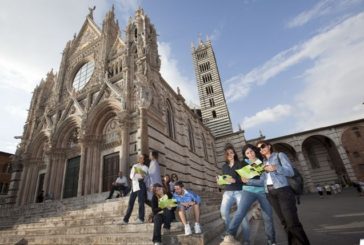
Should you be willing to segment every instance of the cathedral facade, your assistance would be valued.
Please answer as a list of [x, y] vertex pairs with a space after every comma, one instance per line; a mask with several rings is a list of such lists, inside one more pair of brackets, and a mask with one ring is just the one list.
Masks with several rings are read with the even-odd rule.
[[134, 17], [130, 19], [125, 29], [125, 37], [121, 37], [119, 27], [112, 8], [106, 15], [100, 28], [94, 23], [92, 9], [78, 34], [66, 44], [58, 73], [50, 71], [35, 89], [33, 95], [21, 142], [18, 147], [14, 158], [12, 179], [7, 203], [22, 205], [35, 202], [38, 194], [43, 191], [51, 198], [58, 200], [65, 198], [76, 197], [108, 191], [111, 182], [115, 180], [118, 170], [128, 174], [130, 166], [136, 162], [138, 154], [147, 153], [151, 150], [159, 150], [162, 173], [175, 173], [191, 187], [201, 190], [216, 190], [215, 177], [218, 171], [216, 162], [223, 160], [223, 148], [226, 143], [237, 144], [241, 147], [244, 140], [243, 132], [226, 134], [218, 140], [203, 123], [200, 116], [192, 111], [186, 104], [182, 95], [172, 89], [160, 74], [160, 59], [158, 53], [156, 29], [141, 9], [137, 10]]

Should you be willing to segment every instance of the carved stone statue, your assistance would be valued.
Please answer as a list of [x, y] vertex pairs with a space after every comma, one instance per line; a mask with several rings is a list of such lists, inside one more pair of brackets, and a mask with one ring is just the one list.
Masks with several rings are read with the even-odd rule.
[[93, 19], [93, 12], [96, 8], [96, 6], [92, 7], [94, 8], [89, 7], [88, 10], [89, 8], [89, 12], [88, 17], [92, 19]]

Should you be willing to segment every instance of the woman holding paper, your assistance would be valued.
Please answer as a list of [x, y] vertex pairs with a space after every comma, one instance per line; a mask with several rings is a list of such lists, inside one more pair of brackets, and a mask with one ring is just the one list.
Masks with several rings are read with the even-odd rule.
[[[165, 189], [161, 184], [155, 183], [153, 186], [153, 196], [151, 202], [153, 217], [154, 228], [153, 231], [153, 241], [154, 245], [161, 245], [161, 232], [162, 224], [164, 224], [164, 234], [168, 234], [170, 230], [170, 226], [172, 218], [172, 208], [177, 206], [172, 200], [172, 194]], [[164, 201], [163, 206], [162, 201]]]
[[[224, 192], [222, 201], [220, 209], [221, 216], [225, 223], [226, 231], [228, 230], [230, 223], [230, 214], [232, 206], [235, 204], [239, 207], [242, 200], [242, 182], [239, 175], [237, 174], [236, 170], [242, 168], [242, 163], [240, 163], [237, 155], [234, 148], [231, 146], [225, 147], [225, 163], [222, 167], [222, 175], [217, 177], [217, 183], [224, 186]], [[238, 244], [234, 237], [235, 234], [232, 235], [227, 233], [224, 238], [224, 242], [234, 243]], [[245, 218], [243, 222], [244, 231], [249, 231], [249, 227], [248, 223]], [[234, 216], [238, 214], [235, 212]], [[240, 225], [242, 221], [238, 224]]]
[[138, 214], [138, 218], [135, 223], [139, 224], [144, 223], [145, 209], [145, 204], [147, 193], [146, 185], [145, 184], [144, 179], [148, 174], [148, 168], [145, 164], [145, 162], [148, 158], [148, 155], [144, 154], [139, 156], [138, 163], [133, 165], [130, 173], [130, 177], [132, 181], [132, 191], [130, 195], [128, 206], [126, 213], [124, 217], [118, 224], [128, 224], [134, 205], [136, 198], [138, 197], [139, 210]]
[[[267, 193], [267, 197], [280, 220], [286, 232], [289, 245], [294, 244], [309, 245], [310, 243], [300, 222], [297, 211], [295, 195], [288, 182], [287, 177], [292, 177], [294, 173], [291, 163], [286, 154], [281, 152], [277, 153], [273, 151], [272, 145], [266, 141], [258, 141], [257, 146], [264, 158], [264, 168], [265, 172], [259, 181], [264, 183], [265, 189]], [[258, 180], [250, 179], [248, 184], [255, 184]]]
[[[259, 180], [264, 170], [263, 168], [264, 166], [262, 157], [258, 150], [258, 148], [250, 144], [246, 144], [243, 148], [242, 152], [244, 157], [244, 167], [240, 170], [247, 170], [240, 176], [243, 182], [248, 184], [243, 186], [243, 199], [242, 208], [240, 211], [240, 215], [243, 215], [247, 213], [254, 202], [258, 201], [262, 210], [262, 214], [264, 222], [265, 232], [267, 239], [267, 244], [275, 244], [276, 240], [275, 236], [275, 232], [272, 214], [272, 208], [266, 196], [264, 188], [263, 183], [258, 184], [258, 186], [249, 184], [249, 179]], [[249, 244], [249, 237], [244, 237], [245, 244]], [[249, 234], [249, 230], [243, 234]], [[238, 169], [238, 174], [240, 171]]]

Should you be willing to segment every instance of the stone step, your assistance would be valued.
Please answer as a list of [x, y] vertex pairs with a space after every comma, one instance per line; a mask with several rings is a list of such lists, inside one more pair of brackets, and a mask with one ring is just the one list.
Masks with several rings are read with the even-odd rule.
[[[58, 201], [52, 203], [34, 204], [28, 205], [31, 209], [23, 211], [25, 207], [19, 208], [13, 212], [14, 216], [6, 216], [6, 222], [1, 221], [0, 230], [0, 244], [14, 244], [23, 238], [27, 240], [29, 244], [119, 244], [152, 244], [151, 240], [152, 236], [153, 227], [152, 223], [141, 224], [115, 225], [115, 222], [121, 219], [127, 207], [129, 199], [128, 197], [104, 201], [105, 196], [98, 195], [94, 199], [90, 198], [78, 199]], [[208, 193], [201, 194], [203, 201], [201, 205], [201, 221], [203, 232], [201, 235], [185, 236], [183, 226], [180, 222], [172, 224], [172, 234], [164, 236], [164, 240], [170, 242], [165, 244], [201, 245], [217, 236], [224, 227], [219, 211], [221, 200], [221, 195]], [[138, 206], [136, 202], [132, 215], [131, 221], [137, 218]], [[146, 218], [150, 211], [150, 207], [146, 207]], [[189, 217], [190, 223], [194, 221]], [[23, 216], [17, 219], [17, 215]], [[4, 229], [10, 225], [10, 229]], [[0, 215], [1, 218], [5, 216]]]
[[[103, 222], [103, 220], [88, 219], [73, 221], [73, 223], [54, 223], [50, 222], [46, 224], [33, 223], [26, 226], [20, 226], [16, 229], [2, 230], [0, 234], [5, 235], [50, 235], [73, 234], [82, 234], [86, 233], [91, 234], [95, 233], [104, 234], [116, 233], [125, 232], [132, 232], [135, 230], [145, 232], [152, 231], [153, 223], [148, 223], [136, 225], [131, 222], [128, 226], [121, 226], [114, 224], [122, 218], [118, 217], [118, 219], [110, 220]], [[220, 214], [219, 210], [215, 210], [201, 215], [200, 221], [203, 226], [215, 220], [220, 218]], [[172, 227], [176, 227], [173, 229], [183, 231], [183, 226], [178, 222], [172, 223]], [[191, 224], [193, 224], [193, 219], [189, 218]]]
[[[24, 238], [28, 245], [35, 244], [47, 244], [45, 245], [54, 244], [114, 244], [137, 245], [152, 245], [152, 235], [149, 233], [134, 233], [132, 234], [127, 234], [127, 236], [124, 234], [110, 234], [104, 235], [100, 234], [94, 235], [65, 235], [39, 236], [35, 236]], [[22, 239], [22, 237], [12, 238], [0, 238], [0, 244], [14, 244]]]
[[[78, 215], [73, 215], [65, 214], [64, 216], [48, 217], [36, 217], [24, 218], [18, 221], [14, 227], [26, 229], [26, 228], [30, 228], [35, 225], [37, 226], [44, 227], [50, 226], [51, 227], [60, 227], [67, 226], [78, 225], [78, 221], [85, 222], [79, 225], [88, 225], [88, 223], [92, 224], [95, 221], [99, 222], [103, 224], [108, 224], [113, 220], [121, 218], [123, 213], [122, 211], [116, 212], [101, 212], [89, 213], [86, 209], [84, 214], [82, 211], [78, 212]], [[201, 214], [209, 213], [215, 210], [218, 210], [220, 203], [208, 206], [201, 206]], [[138, 204], [134, 208], [131, 219], [135, 218], [137, 216]], [[151, 212], [150, 208], [146, 207], [146, 218]]]

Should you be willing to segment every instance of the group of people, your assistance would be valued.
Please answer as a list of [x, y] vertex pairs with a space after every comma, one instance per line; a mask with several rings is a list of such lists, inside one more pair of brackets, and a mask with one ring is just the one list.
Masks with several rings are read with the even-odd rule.
[[[162, 225], [165, 234], [170, 233], [171, 222], [175, 219], [174, 215], [176, 208], [179, 218], [184, 226], [186, 235], [192, 234], [192, 229], [186, 218], [186, 213], [191, 210], [194, 214], [195, 219], [194, 230], [197, 234], [202, 232], [199, 220], [200, 218], [200, 208], [201, 198], [192, 191], [185, 189], [183, 182], [178, 180], [178, 176], [175, 174], [163, 176], [163, 181], [162, 181], [158, 159], [159, 153], [153, 150], [150, 154], [150, 161], [148, 167], [148, 155], [143, 154], [138, 157], [138, 162], [132, 166], [130, 173], [131, 185], [131, 191], [128, 204], [128, 207], [124, 216], [117, 224], [124, 225], [128, 225], [131, 214], [137, 197], [139, 206], [138, 217], [135, 223], [140, 224], [144, 223], [145, 219], [145, 204], [151, 207], [152, 210], [154, 227], [152, 240], [155, 245], [160, 245], [162, 241]], [[166, 197], [176, 201], [176, 207], [169, 206], [161, 208], [159, 204], [161, 199]], [[118, 178], [115, 182], [108, 198], [112, 198], [113, 189], [117, 188]]]
[[322, 186], [319, 184], [316, 185], [316, 189], [318, 194], [319, 194], [320, 198], [322, 198], [324, 197], [324, 193], [328, 196], [333, 195], [331, 194], [336, 194], [341, 193], [342, 189], [342, 186], [340, 184], [336, 183], [331, 184], [327, 183]]
[[[236, 239], [238, 228], [242, 223], [243, 244], [249, 244], [249, 223], [247, 219], [247, 214], [252, 204], [257, 200], [262, 208], [262, 213], [267, 240], [267, 244], [276, 244], [275, 229], [274, 230], [272, 207], [284, 228], [287, 235], [288, 244], [295, 244], [308, 245], [310, 243], [297, 214], [296, 199], [292, 189], [289, 185], [287, 178], [293, 176], [294, 172], [291, 163], [286, 154], [279, 152], [274, 152], [271, 144], [266, 141], [260, 141], [255, 145], [248, 144], [243, 147], [243, 151], [244, 161], [239, 161], [236, 151], [232, 146], [228, 146], [225, 150], [225, 163], [222, 168], [222, 176], [229, 176], [226, 180], [221, 207], [221, 216], [225, 223], [225, 234], [223, 244], [240, 244]], [[247, 165], [255, 166], [260, 163], [263, 164], [263, 171], [259, 174], [249, 179], [241, 177], [236, 171]], [[231, 208], [235, 203], [237, 208], [232, 218], [230, 215]]]
[[[243, 147], [243, 161], [239, 161], [237, 153], [231, 145], [225, 149], [225, 163], [222, 168], [222, 175], [229, 176], [226, 180], [220, 211], [225, 224], [224, 244], [240, 244], [236, 239], [238, 228], [242, 223], [242, 229], [244, 244], [249, 244], [249, 223], [247, 215], [253, 203], [258, 201], [261, 207], [267, 241], [269, 245], [277, 244], [273, 219], [273, 210], [274, 210], [286, 232], [289, 245], [293, 244], [310, 245], [309, 241], [297, 214], [296, 199], [287, 179], [295, 174], [288, 156], [281, 152], [274, 152], [271, 144], [266, 141], [259, 141], [256, 146], [248, 144]], [[183, 182], [179, 180], [177, 174], [166, 175], [161, 178], [157, 151], [151, 151], [149, 168], [146, 163], [148, 156], [144, 154], [139, 156], [138, 163], [133, 165], [130, 172], [131, 186], [131, 192], [127, 210], [123, 218], [118, 224], [124, 225], [128, 224], [137, 197], [138, 198], [139, 210], [136, 223], [144, 223], [145, 215], [145, 203], [152, 208], [154, 228], [153, 233], [153, 241], [154, 245], [162, 244], [162, 225], [164, 235], [169, 233], [174, 214], [176, 209], [180, 220], [184, 224], [185, 235], [192, 235], [192, 229], [186, 218], [187, 212], [192, 211], [195, 218], [194, 233], [201, 233], [200, 218], [200, 210], [201, 198], [195, 193], [186, 189]], [[243, 178], [236, 171], [248, 165], [255, 166], [258, 162], [263, 165], [261, 173], [251, 178]], [[161, 199], [165, 197], [176, 200], [177, 206], [161, 208], [159, 204]], [[113, 186], [126, 182], [125, 180], [116, 180]], [[231, 216], [231, 210], [234, 204], [236, 205], [236, 212]]]

